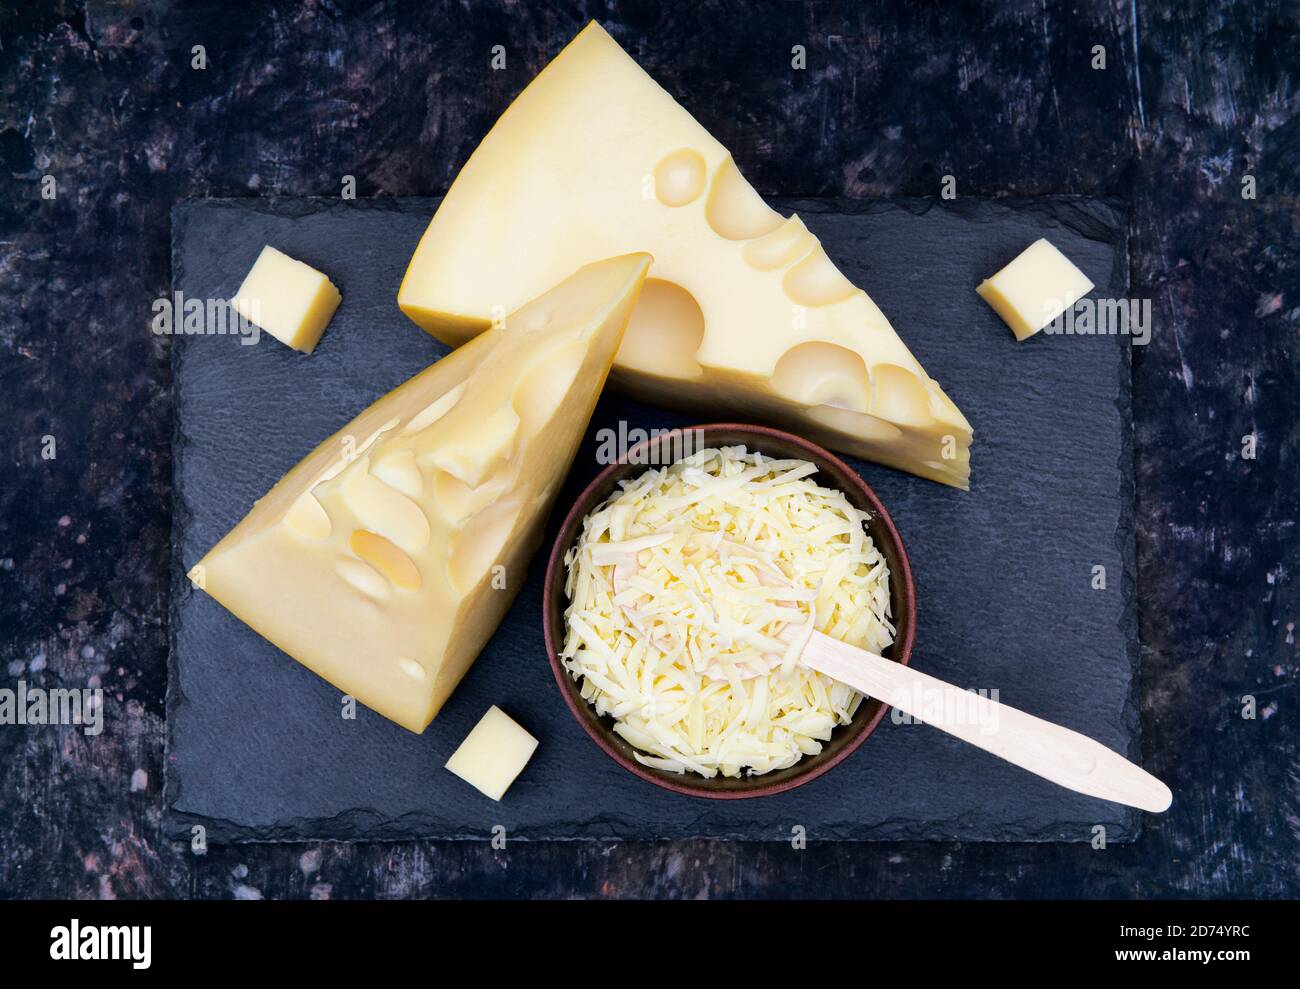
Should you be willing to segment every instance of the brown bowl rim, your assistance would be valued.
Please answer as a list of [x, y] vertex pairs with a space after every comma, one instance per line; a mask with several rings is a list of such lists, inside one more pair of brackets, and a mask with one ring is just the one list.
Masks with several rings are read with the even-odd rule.
[[651, 436], [628, 449], [616, 461], [606, 466], [585, 486], [566, 515], [555, 538], [546, 567], [542, 594], [543, 632], [547, 654], [556, 685], [575, 720], [604, 753], [633, 775], [672, 792], [707, 799], [748, 799], [786, 792], [824, 775], [855, 752], [877, 728], [890, 707], [880, 700], [877, 712], [844, 746], [824, 761], [818, 756], [805, 757], [808, 769], [784, 780], [741, 789], [707, 790], [708, 781], [700, 777], [700, 785], [690, 786], [671, 775], [643, 766], [625, 755], [590, 722], [583, 708], [591, 708], [577, 693], [577, 684], [560, 661], [557, 634], [549, 605], [553, 593], [563, 593], [565, 543], [564, 535], [572, 526], [575, 534], [597, 491], [606, 485], [611, 474], [626, 465], [636, 451], [687, 431], [726, 431], [746, 433], [790, 443], [810, 453], [814, 463], [819, 458], [842, 470], [852, 481], [893, 544], [900, 566], [891, 579], [901, 578], [902, 637], [891, 646], [894, 661], [909, 665], [915, 637], [916, 599], [913, 577], [905, 545], [887, 509], [873, 490], [848, 464], [821, 446], [789, 432], [766, 426], [725, 422], [681, 427]]

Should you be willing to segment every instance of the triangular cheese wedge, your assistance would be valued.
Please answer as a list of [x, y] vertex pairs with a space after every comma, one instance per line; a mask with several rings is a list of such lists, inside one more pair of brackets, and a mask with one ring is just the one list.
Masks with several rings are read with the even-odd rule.
[[439, 339], [457, 346], [490, 324], [495, 306], [508, 308], [552, 283], [559, 273], [596, 258], [639, 249], [656, 258], [613, 371], [613, 380], [644, 400], [710, 415], [721, 412], [782, 424], [834, 448], [962, 488], [968, 487], [971, 425], [920, 365], [870, 298], [841, 274], [797, 216], [785, 218], [768, 207], [740, 174], [729, 153], [593, 21], [517, 97], [467, 162], [430, 224], [409, 265], [398, 299], [403, 312]]
[[636, 254], [593, 263], [386, 395], [301, 461], [190, 572], [191, 579], [268, 640], [343, 691], [411, 731], [422, 732], [457, 685], [507, 611], [540, 540], [548, 512], [588, 424], [650, 264], [649, 255]]

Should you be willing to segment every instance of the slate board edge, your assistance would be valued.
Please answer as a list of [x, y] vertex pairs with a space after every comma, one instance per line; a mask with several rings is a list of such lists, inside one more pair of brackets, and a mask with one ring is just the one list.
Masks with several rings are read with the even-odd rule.
[[[1116, 403], [1122, 422], [1121, 480], [1123, 509], [1115, 535], [1123, 563], [1121, 627], [1133, 676], [1121, 718], [1131, 732], [1128, 758], [1141, 762], [1141, 729], [1137, 690], [1141, 669], [1136, 592], [1135, 473], [1131, 383], [1132, 356], [1128, 346], [1122, 346], [1119, 371], [1121, 388]], [[174, 229], [177, 216], [193, 209], [235, 208], [291, 218], [322, 212], [365, 210], [397, 211], [417, 205], [436, 206], [439, 197], [402, 197], [343, 200], [332, 197], [199, 197], [178, 202], [170, 212]], [[299, 843], [305, 840], [299, 825], [255, 828], [216, 818], [194, 815], [175, 809], [183, 790], [167, 758], [164, 762], [164, 835], [175, 840], [190, 840], [194, 826], [204, 827], [208, 843]], [[180, 686], [175, 620], [183, 595], [192, 594], [181, 555], [181, 531], [189, 510], [175, 483], [187, 444], [178, 409], [173, 418], [172, 567], [171, 594], [167, 607], [169, 648], [165, 708], [170, 723], [173, 712], [186, 702]], [[1119, 230], [1126, 244], [1128, 237], [1128, 208], [1121, 200], [1063, 195], [1036, 197], [981, 197], [979, 203], [998, 203], [1022, 209], [1049, 204], [1080, 204], [1080, 233], [1096, 238], [1099, 226]], [[962, 213], [966, 204], [911, 197], [863, 200], [849, 199], [772, 198], [768, 200], [784, 211], [867, 213], [880, 209], [900, 208], [919, 214], [936, 207]], [[337, 833], [363, 829], [356, 837], [333, 837], [325, 840], [343, 842], [422, 840], [473, 841], [487, 837], [481, 833], [448, 833], [445, 827], [430, 824], [427, 834], [400, 826], [411, 814], [372, 828], [361, 823], [368, 815], [360, 808], [350, 810], [333, 821], [349, 820]], [[1056, 831], [1015, 834], [1012, 827], [999, 839], [892, 835], [886, 841], [968, 841], [993, 844], [1068, 841], [1072, 837]], [[610, 833], [593, 833], [595, 821], [571, 822], [588, 833], [531, 839], [524, 833], [512, 833], [512, 839], [524, 841], [644, 841]], [[701, 835], [665, 835], [663, 842], [685, 837], [729, 841], [786, 841], [788, 836], [775, 834], [768, 840], [732, 831], [721, 830]], [[1118, 843], [1132, 843], [1141, 836], [1145, 815], [1125, 807], [1125, 832], [1109, 839]], [[1129, 263], [1127, 249], [1115, 252], [1121, 271], [1112, 273], [1111, 283], [1128, 290]], [[182, 280], [183, 268], [174, 235], [170, 241], [173, 292]], [[876, 842], [869, 833], [838, 835], [832, 829], [822, 840]], [[1088, 214], [1096, 205], [1113, 211], [1113, 217], [1095, 218]], [[169, 350], [173, 372], [183, 358], [174, 344]]]
[[[167, 728], [164, 734], [163, 799], [163, 833], [174, 840], [192, 837], [192, 828], [197, 825], [207, 828], [209, 823], [190, 819], [186, 821], [172, 809], [181, 796], [181, 783], [172, 768], [172, 742], [171, 727], [174, 723], [174, 714], [185, 701], [180, 681], [177, 636], [179, 604], [185, 594], [190, 593], [182, 551], [183, 520], [189, 517], [189, 508], [182, 495], [178, 481], [186, 442], [176, 401], [175, 385], [178, 364], [183, 358], [170, 339], [168, 343], [173, 403], [173, 418], [171, 432], [171, 536], [168, 599], [165, 610], [168, 618], [167, 639], [168, 643], [167, 674], [164, 705]], [[174, 293], [180, 283], [182, 270], [177, 239], [174, 234], [177, 215], [203, 200], [188, 200], [173, 206], [169, 214], [169, 253], [171, 264], [170, 290]]]
[[[1137, 591], [1137, 511], [1135, 418], [1133, 408], [1132, 375], [1133, 354], [1131, 343], [1121, 347], [1120, 373], [1121, 385], [1116, 403], [1121, 419], [1122, 443], [1120, 469], [1122, 510], [1116, 538], [1123, 563], [1121, 629], [1133, 674], [1122, 717], [1130, 732], [1130, 742], [1127, 757], [1137, 765], [1142, 765], [1143, 734], [1140, 713], [1140, 688], [1143, 670]], [[1127, 298], [1131, 293], [1129, 253], [1125, 250], [1117, 253], [1124, 270], [1113, 282], [1123, 287]], [[1147, 821], [1147, 815], [1130, 808], [1129, 813], [1134, 842], [1141, 836]], [[1130, 217], [1126, 206], [1114, 204], [1122, 222], [1116, 226], [1124, 231], [1127, 242]]]
[[[1119, 624], [1134, 673], [1123, 713], [1124, 723], [1131, 728], [1131, 740], [1127, 757], [1141, 764], [1142, 739], [1138, 687], [1141, 677], [1141, 656], [1137, 601], [1136, 530], [1136, 462], [1132, 383], [1132, 343], [1120, 347], [1119, 373], [1121, 386], [1115, 404], [1121, 420], [1121, 446], [1119, 466], [1122, 508], [1116, 534], [1116, 542], [1123, 564], [1121, 593], [1122, 609]], [[1125, 250], [1116, 252], [1117, 263], [1122, 269], [1113, 273], [1110, 282], [1121, 288], [1125, 298], [1131, 294], [1129, 253]], [[1108, 221], [1114, 228], [1123, 231], [1127, 243], [1130, 216], [1127, 204], [1117, 200], [1100, 200], [1115, 213]], [[1144, 816], [1134, 810], [1139, 830]]]

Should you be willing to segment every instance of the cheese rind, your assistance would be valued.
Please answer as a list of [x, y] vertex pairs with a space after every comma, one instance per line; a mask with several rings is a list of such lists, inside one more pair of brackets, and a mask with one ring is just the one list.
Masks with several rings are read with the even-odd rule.
[[495, 801], [500, 801], [509, 787], [523, 770], [538, 746], [539, 741], [493, 704], [445, 764], [445, 768]]
[[232, 307], [244, 317], [287, 345], [304, 353], [312, 353], [341, 301], [341, 294], [324, 274], [266, 244], [232, 300]]
[[1005, 321], [1018, 340], [1022, 341], [1040, 331], [1091, 291], [1095, 284], [1046, 238], [1033, 243], [1005, 267], [979, 285], [976, 291]]
[[296, 465], [190, 573], [194, 580], [236, 616], [336, 687], [411, 731], [423, 731], [471, 665], [522, 584], [528, 561], [540, 543], [545, 520], [583, 435], [639, 293], [651, 258], [640, 253], [588, 265], [493, 328], [384, 396]]
[[[968, 485], [971, 426], [902, 342], [873, 301], [842, 274], [798, 217], [784, 217], [764, 204], [723, 147], [639, 67], [596, 23], [591, 24], [520, 94], [465, 164], [412, 257], [397, 300], [405, 313], [437, 338], [457, 346], [490, 325], [493, 311], [508, 307], [554, 279], [557, 272], [610, 253], [644, 249], [656, 256], [646, 293], [630, 325], [611, 378], [636, 397], [709, 416], [722, 412], [783, 424], [829, 446], [962, 488]], [[538, 248], [537, 231], [549, 232], [544, 248]]]

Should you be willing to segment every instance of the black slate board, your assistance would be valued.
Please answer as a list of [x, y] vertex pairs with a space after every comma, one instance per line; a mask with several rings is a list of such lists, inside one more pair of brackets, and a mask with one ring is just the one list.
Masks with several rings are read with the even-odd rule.
[[[353, 721], [340, 718], [340, 693], [257, 636], [185, 580], [184, 573], [297, 460], [376, 398], [446, 352], [396, 310], [396, 287], [437, 200], [257, 200], [185, 202], [173, 211], [173, 287], [190, 298], [228, 298], [233, 292], [265, 242], [328, 272], [345, 299], [314, 356], [303, 358], [265, 335], [256, 347], [222, 336], [177, 337], [172, 346], [176, 408], [173, 590], [165, 830], [184, 840], [201, 824], [209, 841], [324, 839], [483, 838], [498, 824], [518, 839], [705, 837], [785, 841], [801, 825], [811, 839], [1091, 840], [1101, 824], [1109, 841], [1133, 840], [1140, 826], [1138, 813], [1055, 787], [926, 727], [885, 722], [857, 754], [825, 777], [781, 796], [745, 801], [702, 801], [665, 792], [627, 774], [599, 752], [569, 715], [549, 675], [540, 630], [540, 561], [536, 561], [512, 611], [438, 719], [419, 737], [362, 708]], [[1128, 288], [1126, 218], [1112, 203], [1074, 198], [1025, 201], [775, 202], [801, 214], [848, 276], [871, 293], [917, 356], [967, 414], [976, 429], [973, 490], [966, 494], [870, 464], [854, 463], [890, 509], [909, 550], [919, 593], [916, 666], [965, 687], [999, 689], [1003, 700], [1138, 755], [1128, 338], [1045, 336], [1019, 344], [972, 288], [1039, 236], [1047, 235], [1097, 283], [1099, 297], [1122, 297]], [[503, 803], [490, 802], [440, 767], [491, 703], [502, 706], [541, 739], [539, 751]], [[608, 393], [603, 397], [558, 507], [563, 508], [596, 471], [594, 430], [620, 421], [645, 428], [687, 424], [680, 416]], [[1106, 567], [1107, 590], [1091, 589], [1093, 565]]]

